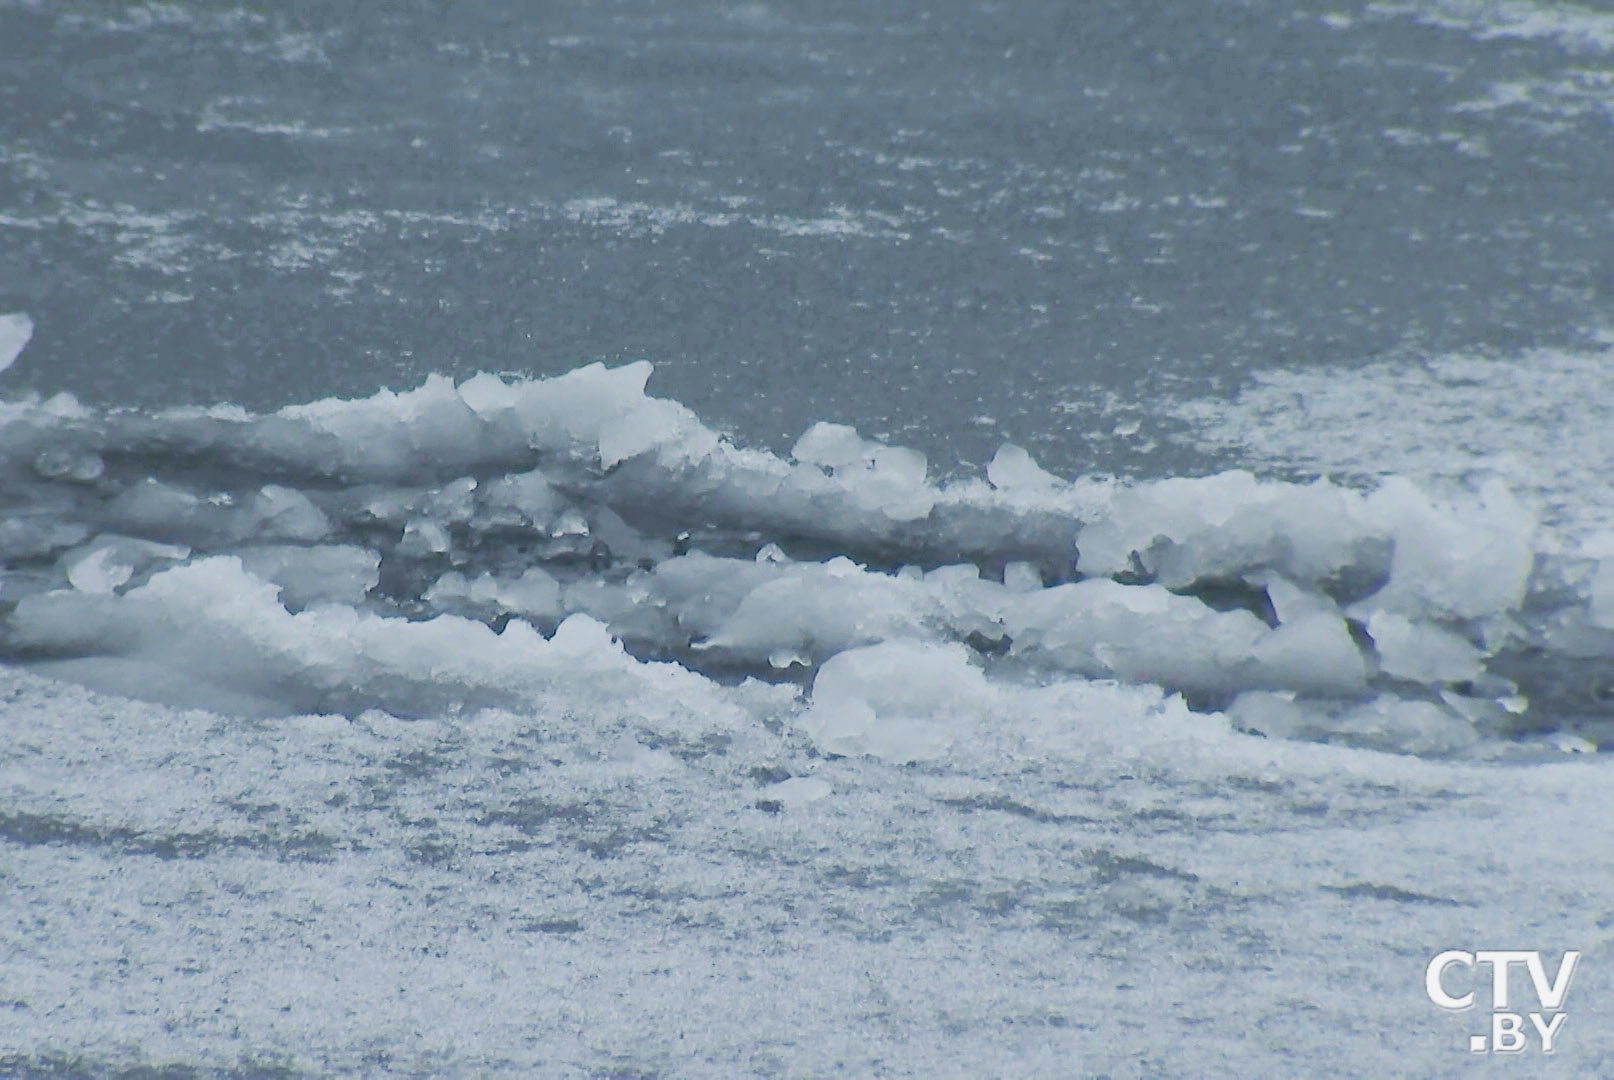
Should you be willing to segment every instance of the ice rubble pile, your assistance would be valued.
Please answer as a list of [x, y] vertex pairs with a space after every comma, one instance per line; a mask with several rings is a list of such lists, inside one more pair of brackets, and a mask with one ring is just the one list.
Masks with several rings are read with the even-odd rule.
[[[139, 697], [261, 715], [295, 712], [359, 712], [377, 706], [402, 717], [444, 715], [468, 707], [513, 707], [561, 683], [574, 695], [584, 686], [635, 685], [669, 678], [669, 672], [694, 681], [701, 677], [671, 664], [644, 664], [627, 655], [602, 624], [584, 614], [567, 618], [546, 638], [525, 621], [512, 620], [498, 632], [476, 621], [450, 616], [413, 621], [328, 602], [293, 613], [283, 605], [281, 589], [250, 570], [236, 556], [211, 556], [174, 566], [121, 594], [57, 590], [27, 596], [11, 615], [7, 644], [47, 672]], [[354, 567], [337, 565], [333, 573], [345, 580]]]
[[1543, 724], [1526, 700], [1548, 701], [1556, 718], [1606, 708], [1594, 691], [1614, 656], [1614, 551], [1538, 552], [1534, 517], [1499, 485], [1435, 496], [1393, 478], [1373, 491], [1260, 480], [1246, 473], [1132, 484], [1060, 480], [1007, 444], [977, 481], [930, 482], [923, 455], [823, 422], [802, 435], [788, 459], [732, 446], [681, 405], [644, 394], [649, 364], [514, 382], [487, 375], [354, 401], [326, 400], [258, 417], [233, 408], [97, 413], [66, 397], [0, 404], [1, 582], [5, 655], [90, 681], [129, 687], [207, 683], [213, 704], [256, 709], [432, 708], [516, 697], [577, 665], [549, 660], [582, 640], [713, 671], [812, 675], [812, 705], [800, 721], [823, 744], [897, 756], [932, 745], [923, 717], [981, 709], [995, 687], [1102, 679], [1162, 686], [1251, 730], [1439, 753]]
[[[642, 362], [611, 369], [595, 364], [556, 378], [516, 382], [480, 374], [459, 385], [434, 375], [416, 390], [356, 400], [325, 400], [257, 417], [232, 406], [151, 413], [91, 411], [66, 395], [0, 405], [0, 464], [14, 485], [45, 483], [0, 532], [0, 558], [29, 557], [60, 548], [63, 513], [99, 531], [162, 531], [176, 538], [205, 537], [212, 543], [256, 537], [269, 527], [278, 538], [313, 543], [322, 526], [296, 493], [349, 520], [368, 514], [387, 526], [400, 516], [428, 547], [461, 524], [484, 529], [533, 523], [566, 505], [550, 496], [553, 489], [632, 513], [640, 521], [760, 531], [861, 551], [901, 550], [1069, 561], [1069, 519], [1101, 486], [1044, 486], [1017, 470], [1011, 447], [995, 487], [979, 482], [938, 487], [926, 481], [923, 454], [862, 441], [850, 428], [820, 423], [801, 438], [795, 461], [736, 447], [702, 424], [685, 406], [643, 393], [652, 366]], [[470, 520], [478, 508], [493, 516]]]

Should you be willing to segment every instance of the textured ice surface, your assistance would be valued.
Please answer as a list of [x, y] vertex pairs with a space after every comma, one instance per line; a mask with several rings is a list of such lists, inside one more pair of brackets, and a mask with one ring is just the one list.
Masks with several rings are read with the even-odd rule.
[[1197, 428], [1197, 439], [1213, 447], [1236, 449], [1242, 461], [1285, 470], [1374, 479], [1392, 470], [1426, 486], [1436, 480], [1463, 480], [1477, 474], [1499, 477], [1539, 512], [1566, 546], [1614, 526], [1614, 504], [1606, 496], [1606, 478], [1614, 468], [1614, 427], [1607, 422], [1606, 404], [1614, 395], [1614, 358], [1606, 340], [1581, 351], [1539, 349], [1508, 358], [1455, 354], [1413, 363], [1403, 356], [1350, 368], [1262, 372], [1233, 399], [1193, 401], [1180, 410]]
[[1541, 547], [1534, 513], [1501, 486], [1289, 484], [1244, 473], [1146, 483], [1058, 479], [1006, 445], [980, 478], [934, 483], [920, 455], [827, 423], [809, 429], [790, 460], [732, 445], [678, 404], [645, 396], [649, 365], [591, 366], [550, 381], [476, 378], [256, 415], [234, 408], [102, 413], [61, 397], [0, 407], [0, 653], [0, 1064], [91, 1075], [139, 1066], [302, 1074], [560, 1075], [1439, 1075], [1466, 1058], [1467, 1025], [1423, 999], [1422, 964], [1440, 949], [1520, 946], [1585, 952], [1555, 1070], [1607, 1074], [1614, 1042], [1572, 1010], [1613, 990], [1606, 882], [1607, 681], [1614, 658], [1608, 544], [1592, 536]]
[[[0, 595], [0, 645], [13, 659], [103, 688], [220, 709], [235, 694], [256, 713], [386, 708], [420, 715], [451, 704], [502, 704], [506, 675], [471, 673], [501, 650], [535, 648], [570, 615], [588, 615], [639, 657], [671, 659], [713, 675], [813, 680], [839, 653], [885, 645], [919, 648], [902, 656], [975, 654], [987, 682], [1106, 677], [1187, 694], [1194, 707], [1214, 711], [1248, 690], [1288, 691], [1307, 721], [1281, 730], [1358, 742], [1354, 707], [1385, 699], [1419, 706], [1485, 737], [1438, 744], [1465, 753], [1493, 753], [1491, 737], [1575, 729], [1597, 742], [1614, 639], [1608, 632], [1607, 572], [1593, 538], [1540, 551], [1536, 514], [1497, 480], [1471, 488], [1390, 477], [1366, 492], [1324, 481], [1295, 485], [1242, 472], [1128, 484], [1055, 478], [1012, 444], [1001, 448], [981, 480], [930, 481], [923, 456], [827, 422], [809, 428], [788, 460], [733, 446], [676, 403], [646, 396], [647, 363], [611, 369], [595, 364], [549, 380], [431, 379], [415, 390], [290, 407], [265, 417], [234, 409], [96, 413], [67, 400], [20, 399], [0, 413], [0, 449], [17, 513], [0, 530], [9, 583]], [[1394, 724], [1374, 744], [1394, 748]]]
[[[1607, 770], [1609, 709], [1611, 551], [1587, 542], [1608, 511], [1609, 358], [1582, 329], [1606, 319], [1614, 106], [1606, 1], [1498, 0], [1283, 4], [297, 4], [0, 0], [0, 310], [29, 309], [41, 331], [0, 380], [86, 394], [0, 408], [0, 965], [0, 1071], [82, 1076], [1438, 1076], [1485, 1072], [1609, 1076]], [[1417, 985], [1433, 949], [1585, 948], [1559, 1057], [1479, 1062], [1465, 1048], [1481, 1017], [1434, 1012]], [[1338, 364], [1327, 376], [1262, 386], [1293, 450], [1181, 453], [1164, 397], [1234, 391], [1249, 368]], [[368, 392], [379, 379], [400, 392], [259, 416], [235, 407], [154, 416], [152, 405], [222, 393], [261, 411], [295, 393]], [[557, 372], [564, 355], [669, 359], [550, 382], [464, 377], [475, 361]], [[212, 705], [212, 717], [98, 696], [23, 671]], [[820, 418], [856, 431], [840, 460], [782, 451]], [[1162, 489], [1068, 478], [1108, 468], [1184, 481]], [[190, 549], [175, 559], [123, 546], [82, 565], [101, 537]], [[1202, 478], [1220, 460], [1253, 475]]]
[[[257, 721], [123, 702], [2, 668], [0, 955], [6, 956], [0, 1045], [86, 1076], [139, 1065], [271, 1071], [586, 1077], [607, 1075], [1244, 1076], [1448, 1075], [1465, 1064], [1474, 1014], [1443, 1014], [1422, 996], [1422, 967], [1437, 950], [1501, 945], [1584, 950], [1558, 1054], [1529, 1061], [1531, 1075], [1608, 1075], [1614, 1050], [1601, 1005], [1614, 990], [1606, 880], [1608, 763], [1600, 758], [1504, 771], [1243, 735], [1152, 690], [1078, 681], [1036, 688], [991, 687], [955, 649], [906, 647], [911, 681], [849, 655], [809, 707], [786, 688], [724, 687], [661, 665], [568, 683], [502, 708], [399, 721], [378, 711]], [[868, 748], [925, 746], [922, 767], [816, 752], [810, 732], [821, 722]], [[1365, 741], [1427, 720], [1391, 709], [1352, 720]], [[609, 649], [585, 627], [567, 647], [585, 667]]]
[[1375, 17], [1405, 16], [1423, 23], [1471, 32], [1482, 39], [1548, 40], [1573, 53], [1605, 54], [1614, 51], [1614, 15], [1593, 5], [1570, 3], [1541, 3], [1524, 0], [1442, 0], [1413, 4], [1383, 0], [1369, 7]]

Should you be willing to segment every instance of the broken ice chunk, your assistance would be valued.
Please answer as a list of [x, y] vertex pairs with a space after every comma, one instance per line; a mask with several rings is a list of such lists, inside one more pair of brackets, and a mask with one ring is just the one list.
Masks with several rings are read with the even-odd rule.
[[380, 556], [374, 550], [350, 545], [325, 545], [308, 547], [293, 545], [268, 545], [240, 550], [239, 555], [245, 571], [281, 587], [281, 602], [289, 610], [300, 610], [316, 602], [332, 602], [357, 606], [378, 583]]
[[194, 525], [203, 501], [193, 493], [149, 477], [119, 493], [107, 506], [107, 517], [117, 525], [132, 532], [168, 536], [182, 535]]
[[1480, 740], [1468, 721], [1430, 702], [1404, 700], [1385, 695], [1370, 702], [1359, 705], [1340, 716], [1336, 722], [1339, 740], [1352, 744], [1406, 753], [1421, 754], [1451, 753], [1467, 749]]
[[69, 563], [66, 568], [66, 575], [70, 584], [80, 591], [90, 593], [110, 593], [128, 582], [133, 573], [133, 565], [117, 558], [117, 554], [113, 549], [104, 547], [96, 549]]
[[925, 483], [929, 463], [924, 453], [913, 448], [898, 446], [878, 446], [873, 453], [871, 470], [884, 479], [895, 484], [919, 487]]
[[988, 479], [995, 488], [1033, 492], [1044, 491], [1060, 486], [1063, 482], [1055, 475], [1041, 468], [1029, 452], [1014, 443], [1006, 442], [1000, 446], [986, 470]]
[[1350, 567], [1376, 577], [1385, 558], [1376, 548], [1387, 544], [1359, 521], [1361, 496], [1323, 481], [1303, 486], [1259, 479], [1242, 470], [1200, 478], [1171, 478], [1119, 488], [1106, 514], [1082, 527], [1076, 537], [1084, 573], [1131, 574], [1140, 568], [1171, 589], [1270, 568], [1293, 580], [1316, 583]]
[[722, 559], [697, 552], [662, 561], [654, 570], [655, 590], [671, 610], [676, 611], [679, 623], [693, 638], [700, 639], [715, 633], [735, 612], [747, 595], [764, 582], [777, 578], [779, 568], [772, 564], [746, 560]]
[[1174, 689], [1223, 690], [1238, 682], [1240, 669], [1254, 656], [1257, 645], [1271, 634], [1269, 626], [1248, 611], [1217, 612], [1196, 598], [1174, 594], [1159, 586], [1126, 586], [1105, 578], [1095, 578], [1015, 596], [1015, 602], [1004, 613], [1004, 628], [1013, 641], [1013, 654], [1092, 677], [1113, 677], [1134, 682], [1156, 682]]
[[0, 316], [0, 373], [11, 366], [29, 342], [33, 334], [34, 323], [26, 313], [8, 313]]
[[591, 659], [602, 654], [621, 654], [621, 648], [605, 624], [584, 613], [571, 614], [560, 623], [550, 641], [553, 653], [557, 658]]
[[1031, 592], [1043, 588], [1041, 572], [1034, 563], [1023, 561], [1012, 561], [1005, 564], [1003, 574], [1003, 584], [1013, 592]]
[[1280, 624], [1288, 624], [1312, 616], [1323, 615], [1338, 619], [1344, 618], [1337, 604], [1321, 590], [1304, 588], [1271, 571], [1251, 575], [1250, 582], [1263, 586]]
[[424, 466], [440, 470], [448, 460], [474, 461], [486, 430], [481, 417], [462, 399], [449, 379], [433, 374], [418, 389], [397, 393], [383, 388], [369, 398], [351, 400], [329, 399], [281, 408], [275, 418], [288, 423], [280, 437], [299, 440], [301, 454], [306, 454], [310, 445], [318, 447], [325, 467], [338, 474], [375, 479], [403, 476]]
[[1298, 703], [1294, 691], [1251, 690], [1239, 694], [1227, 710], [1227, 715], [1237, 729], [1241, 732], [1276, 738], [1295, 739], [1313, 739], [1322, 737], [1327, 729], [1322, 716]]
[[1412, 616], [1479, 618], [1520, 607], [1534, 561], [1533, 539], [1537, 519], [1498, 481], [1487, 482], [1475, 496], [1459, 496], [1444, 504], [1435, 503], [1405, 478], [1390, 477], [1368, 497], [1368, 510], [1390, 528], [1395, 544], [1389, 582], [1364, 604]]
[[255, 496], [249, 509], [250, 535], [260, 538], [307, 542], [312, 543], [324, 538], [332, 530], [328, 517], [305, 495], [296, 489], [275, 485], [266, 485]]
[[136, 574], [157, 564], [181, 561], [189, 557], [190, 549], [183, 546], [157, 543], [113, 534], [103, 534], [86, 544], [64, 554], [59, 563], [70, 585], [82, 593], [108, 594], [128, 583]]
[[486, 573], [470, 581], [458, 571], [445, 574], [426, 592], [425, 599], [430, 603], [441, 605], [458, 602], [483, 609], [505, 611], [531, 618], [557, 619], [564, 613], [559, 582], [540, 567], [530, 567], [517, 579], [502, 579]]
[[1256, 644], [1252, 653], [1258, 680], [1267, 684], [1316, 693], [1347, 695], [1359, 693], [1366, 689], [1368, 675], [1366, 661], [1353, 639], [1343, 618], [1335, 614], [1313, 613], [1286, 621]]
[[958, 644], [933, 645], [907, 641], [892, 641], [839, 653], [822, 665], [813, 684], [811, 708], [798, 720], [801, 727], [821, 750], [842, 755], [867, 754], [897, 764], [944, 755], [959, 733], [959, 723], [989, 708], [994, 694], [984, 675], [970, 663], [968, 649]]
[[979, 568], [974, 563], [960, 563], [937, 567], [925, 573], [924, 580], [944, 590], [950, 588], [968, 587], [968, 584], [979, 581], [981, 577]]
[[827, 470], [845, 472], [891, 466], [895, 462], [924, 456], [906, 448], [890, 446], [875, 440], [865, 438], [852, 426], [820, 421], [813, 424], [792, 447], [791, 456], [800, 463], [817, 465]]
[[551, 530], [552, 537], [570, 537], [585, 536], [589, 534], [589, 525], [585, 516], [575, 508], [568, 508], [561, 515]]
[[758, 551], [755, 557], [756, 562], [762, 564], [785, 564], [791, 561], [777, 543], [769, 542]]
[[826, 565], [793, 563], [751, 590], [705, 644], [737, 656], [803, 656], [820, 660], [843, 649], [900, 636], [922, 636], [925, 619], [934, 609], [921, 588], [909, 581], [863, 571], [848, 559], [837, 559]]
[[1366, 626], [1378, 652], [1382, 670], [1392, 676], [1425, 683], [1461, 681], [1477, 677], [1482, 671], [1480, 651], [1460, 636], [1442, 628], [1425, 623], [1416, 623], [1401, 615], [1381, 611], [1373, 613]]
[[664, 457], [671, 451], [678, 451], [685, 460], [694, 461], [709, 455], [716, 449], [719, 441], [716, 433], [705, 427], [693, 411], [676, 402], [646, 397], [626, 414], [602, 423], [598, 439], [598, 449], [601, 465], [607, 470], [621, 462], [653, 450]]
[[81, 524], [65, 522], [48, 513], [31, 513], [26, 515], [19, 514], [0, 521], [0, 559], [10, 560], [39, 557], [81, 543], [92, 531]]
[[629, 563], [657, 562], [671, 554], [672, 548], [667, 542], [647, 538], [608, 506], [598, 506], [592, 512], [590, 530], [594, 538], [601, 543], [612, 558]]
[[1596, 753], [1598, 749], [1596, 744], [1585, 738], [1570, 732], [1556, 732], [1547, 737], [1547, 743], [1564, 754], [1581, 754]]
[[935, 493], [926, 483], [928, 464], [924, 454], [911, 448], [887, 446], [861, 437], [855, 429], [844, 425], [820, 422], [813, 425], [796, 443], [791, 452], [797, 461], [829, 470], [859, 509], [881, 512], [892, 521], [911, 521], [927, 516], [935, 504]]
[[565, 614], [584, 613], [606, 625], [617, 639], [639, 642], [658, 648], [677, 647], [688, 640], [677, 627], [671, 615], [660, 602], [650, 602], [649, 575], [635, 573], [621, 584], [589, 576], [570, 582], [560, 592], [560, 607]]
[[542, 472], [536, 469], [527, 472], [505, 475], [481, 487], [482, 513], [479, 527], [502, 525], [521, 525], [548, 526], [560, 509], [562, 498], [551, 486]]
[[1341, 703], [1298, 700], [1293, 693], [1258, 690], [1241, 693], [1226, 712], [1238, 729], [1274, 737], [1319, 740], [1400, 753], [1427, 754], [1455, 753], [1468, 749], [1479, 741], [1479, 735], [1465, 719], [1428, 701], [1407, 701], [1386, 695], [1371, 701], [1342, 707]]
[[105, 465], [101, 457], [94, 453], [63, 448], [43, 450], [34, 461], [34, 471], [44, 479], [88, 483], [99, 479], [105, 472]]
[[831, 469], [844, 469], [863, 465], [869, 456], [868, 443], [850, 426], [819, 421], [806, 431], [792, 447], [791, 455], [798, 461]]
[[478, 415], [486, 420], [508, 412], [517, 418], [535, 446], [575, 449], [577, 443], [597, 442], [602, 425], [629, 412], [645, 401], [644, 387], [654, 368], [648, 361], [636, 361], [611, 370], [596, 362], [554, 378], [508, 384], [496, 376], [478, 375], [460, 385], [458, 395]]
[[438, 522], [428, 519], [417, 519], [407, 524], [396, 550], [400, 555], [411, 558], [423, 558], [448, 552], [451, 547], [451, 539], [447, 530]]
[[793, 776], [763, 789], [763, 794], [786, 809], [797, 809], [833, 794], [834, 789], [827, 781], [811, 776]]

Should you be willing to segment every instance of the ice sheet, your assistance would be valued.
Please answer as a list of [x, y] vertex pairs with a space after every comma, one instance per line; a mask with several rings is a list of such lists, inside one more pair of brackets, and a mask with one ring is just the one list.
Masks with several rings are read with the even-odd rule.
[[[135, 704], [1, 668], [0, 789], [4, 794], [0, 951], [6, 958], [0, 1045], [77, 1075], [131, 1067], [553, 1076], [911, 1075], [1447, 1075], [1466, 1065], [1476, 1014], [1445, 1014], [1422, 995], [1423, 966], [1439, 950], [1521, 946], [1584, 951], [1557, 1054], [1529, 1061], [1532, 1075], [1607, 1075], [1614, 1043], [1599, 1016], [1614, 983], [1606, 881], [1608, 763], [1600, 758], [1505, 771], [1246, 735], [1148, 689], [1079, 681], [1017, 690], [958, 675], [970, 661], [944, 649], [914, 654], [926, 681], [856, 676], [854, 697], [953, 737], [916, 768], [868, 756], [822, 757], [805, 735], [825, 700], [804, 706], [790, 689], [722, 686], [662, 669], [535, 697], [517, 707], [396, 720], [380, 712], [256, 721]], [[569, 647], [584, 658], [605, 647], [583, 627]]]

